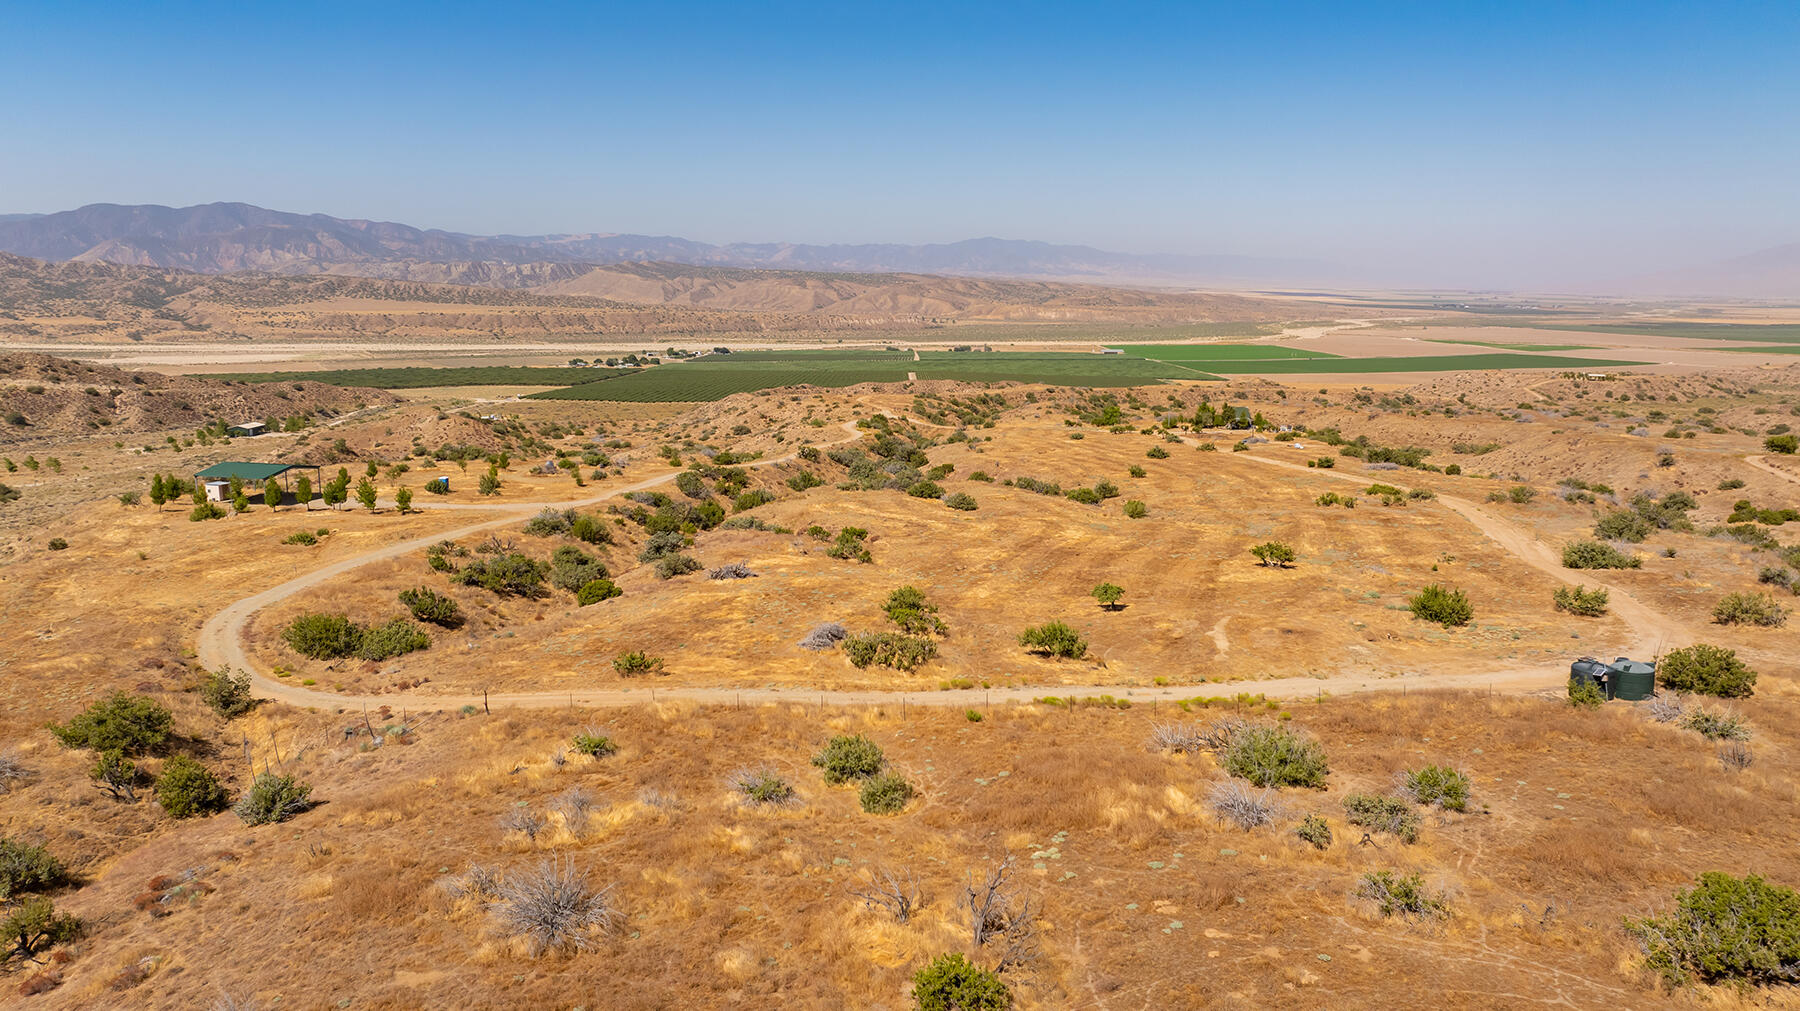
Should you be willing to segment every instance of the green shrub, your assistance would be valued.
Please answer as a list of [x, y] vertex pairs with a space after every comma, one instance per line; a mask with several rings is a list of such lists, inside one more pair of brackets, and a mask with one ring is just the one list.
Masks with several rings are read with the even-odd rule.
[[786, 483], [793, 491], [800, 492], [816, 487], [822, 486], [825, 482], [811, 471], [802, 471], [788, 478]]
[[1082, 487], [1069, 490], [1065, 493], [1065, 497], [1080, 504], [1097, 505], [1102, 501], [1102, 496], [1094, 489]]
[[1658, 679], [1662, 686], [1672, 691], [1701, 694], [1725, 698], [1749, 697], [1753, 692], [1758, 675], [1739, 660], [1734, 650], [1703, 644], [1696, 644], [1685, 648], [1673, 650], [1659, 660], [1657, 667]]
[[184, 756], [177, 755], [169, 758], [165, 763], [155, 789], [157, 801], [170, 816], [179, 819], [217, 813], [230, 806], [228, 795], [213, 773], [200, 763]]
[[898, 588], [891, 592], [884, 604], [884, 609], [890, 620], [904, 632], [911, 634], [946, 634], [946, 625], [937, 617], [938, 607], [927, 600], [922, 592], [911, 585]]
[[1398, 915], [1404, 918], [1421, 920], [1441, 918], [1448, 915], [1448, 905], [1441, 897], [1432, 895], [1426, 888], [1422, 875], [1418, 873], [1399, 876], [1389, 871], [1380, 871], [1364, 875], [1357, 891], [1358, 896], [1375, 902], [1379, 913], [1384, 917]]
[[1414, 616], [1421, 620], [1438, 623], [1447, 628], [1465, 625], [1472, 621], [1473, 611], [1465, 593], [1458, 589], [1449, 589], [1437, 584], [1424, 587], [1417, 595], [1409, 598], [1409, 608]]
[[1514, 485], [1506, 493], [1507, 499], [1514, 504], [1526, 504], [1533, 500], [1537, 494], [1536, 489], [1523, 485]]
[[529, 536], [542, 537], [558, 536], [568, 533], [577, 517], [576, 511], [572, 509], [559, 510], [554, 508], [546, 507], [524, 525], [523, 532]]
[[1119, 606], [1119, 602], [1124, 594], [1123, 588], [1111, 583], [1103, 583], [1094, 587], [1091, 594], [1103, 608], [1110, 611], [1117, 610]]
[[599, 579], [609, 578], [610, 573], [606, 565], [598, 559], [572, 545], [564, 544], [556, 548], [551, 558], [548, 580], [552, 586], [570, 593], [577, 593], [582, 586]]
[[291, 534], [282, 541], [283, 544], [291, 544], [311, 546], [318, 544], [318, 538], [313, 532], [301, 530]]
[[[869, 534], [866, 529], [854, 527], [845, 527], [839, 531], [832, 546], [827, 551], [828, 556], [835, 559], [849, 560], [853, 559], [866, 564], [872, 562], [871, 554], [863, 542]], [[823, 528], [817, 528], [823, 533]]]
[[1605, 703], [1605, 696], [1598, 684], [1586, 677], [1571, 677], [1567, 687], [1567, 701], [1570, 706], [1581, 709], [1597, 709]]
[[1020, 635], [1018, 643], [1033, 652], [1056, 657], [1079, 659], [1087, 653], [1087, 641], [1074, 629], [1061, 621], [1052, 621], [1042, 625], [1028, 627]]
[[1012, 995], [998, 974], [971, 963], [961, 953], [948, 953], [938, 957], [913, 976], [913, 995], [918, 1011], [1008, 1011], [1012, 1006]]
[[906, 492], [911, 497], [931, 499], [941, 498], [944, 493], [943, 489], [935, 482], [928, 480], [921, 480], [907, 487]]
[[1421, 820], [1418, 813], [1411, 803], [1402, 798], [1366, 793], [1348, 795], [1344, 801], [1347, 821], [1370, 831], [1393, 835], [1404, 843], [1410, 844], [1417, 841]]
[[611, 738], [591, 729], [576, 734], [572, 741], [572, 746], [577, 752], [597, 759], [614, 754], [618, 750]]
[[1249, 726], [1235, 734], [1220, 756], [1220, 765], [1231, 775], [1248, 780], [1261, 787], [1297, 786], [1323, 788], [1329, 772], [1329, 766], [1325, 753], [1317, 741], [1288, 728], [1279, 726]]
[[0, 902], [8, 901], [22, 894], [59, 887], [69, 879], [66, 869], [45, 847], [21, 842], [5, 837], [0, 837]]
[[1573, 542], [1565, 547], [1562, 554], [1563, 567], [1574, 569], [1634, 569], [1642, 567], [1641, 559], [1623, 553], [1609, 544], [1589, 540]]
[[962, 492], [955, 492], [945, 497], [944, 502], [947, 507], [959, 511], [974, 511], [978, 509], [977, 500], [972, 496]]
[[283, 822], [313, 807], [310, 800], [311, 786], [292, 777], [265, 772], [256, 776], [249, 789], [232, 809], [245, 824], [251, 826]]
[[197, 503], [189, 514], [188, 519], [193, 522], [198, 522], [222, 518], [227, 514], [225, 509], [212, 501]]
[[734, 788], [753, 804], [762, 805], [782, 805], [794, 800], [795, 792], [789, 783], [773, 770], [763, 768], [742, 770], [733, 775], [731, 781]]
[[240, 671], [234, 675], [228, 668], [222, 667], [218, 670], [208, 673], [201, 683], [200, 692], [203, 701], [219, 716], [226, 719], [233, 719], [250, 711], [256, 705], [248, 675]]
[[1740, 716], [1730, 713], [1716, 713], [1708, 710], [1696, 708], [1686, 714], [1682, 721], [1683, 726], [1700, 734], [1709, 740], [1745, 741], [1751, 737], [1750, 729]]
[[1328, 823], [1322, 816], [1314, 814], [1305, 816], [1294, 830], [1294, 834], [1303, 841], [1320, 850], [1328, 849], [1334, 839]]
[[916, 792], [914, 787], [900, 775], [892, 773], [882, 773], [867, 778], [860, 789], [859, 798], [863, 811], [873, 814], [893, 814], [901, 812]]
[[763, 489], [753, 489], [739, 494], [733, 501], [733, 512], [743, 512], [775, 500], [775, 495]]
[[614, 658], [613, 663], [616, 672], [623, 677], [630, 677], [664, 673], [665, 662], [662, 658], [649, 655], [641, 651], [632, 651], [620, 655]]
[[1123, 513], [1128, 518], [1137, 519], [1144, 518], [1149, 514], [1146, 504], [1140, 500], [1132, 499], [1126, 501], [1123, 506]]
[[1754, 874], [1739, 878], [1718, 871], [1701, 874], [1695, 888], [1678, 893], [1675, 911], [1665, 916], [1627, 922], [1627, 928], [1642, 944], [1648, 966], [1676, 985], [1696, 979], [1710, 983], [1791, 984], [1800, 961], [1800, 896], [1794, 889], [1771, 884]]
[[321, 613], [308, 613], [297, 618], [283, 631], [283, 640], [295, 651], [309, 658], [327, 660], [353, 656], [359, 648], [363, 629], [345, 616]]
[[679, 554], [665, 555], [657, 561], [655, 570], [658, 577], [665, 580], [692, 573], [701, 569], [702, 565], [695, 559], [685, 554]]
[[450, 577], [453, 583], [480, 587], [500, 595], [533, 598], [544, 595], [543, 584], [548, 573], [548, 565], [517, 552], [484, 559], [476, 559]]
[[860, 669], [873, 665], [904, 671], [912, 671], [937, 656], [937, 644], [929, 638], [909, 636], [892, 632], [882, 632], [847, 636], [842, 645], [847, 657], [854, 666]]
[[415, 619], [447, 628], [460, 627], [464, 619], [457, 602], [447, 595], [441, 595], [424, 586], [401, 591], [397, 600], [406, 605]]
[[1795, 435], [1789, 434], [1769, 437], [1765, 439], [1763, 444], [1766, 451], [1786, 455], [1792, 455], [1800, 450], [1800, 438]]
[[1713, 622], [1720, 624], [1745, 624], [1763, 627], [1779, 627], [1787, 623], [1788, 611], [1779, 605], [1769, 593], [1739, 591], [1728, 594], [1719, 601], [1712, 612]]
[[1294, 563], [1297, 556], [1292, 547], [1282, 542], [1270, 542], [1255, 545], [1249, 551], [1263, 566], [1284, 568]]
[[1594, 529], [1595, 537], [1602, 540], [1642, 543], [1653, 531], [1652, 524], [1642, 515], [1636, 511], [1620, 509], [1609, 512], [1597, 521]]
[[881, 748], [864, 735], [840, 735], [830, 739], [825, 746], [812, 760], [812, 764], [822, 770], [824, 782], [837, 785], [857, 779], [865, 779], [877, 775], [886, 762]]
[[64, 747], [104, 751], [117, 750], [127, 754], [141, 754], [160, 747], [170, 736], [173, 719], [169, 710], [149, 697], [131, 695], [121, 691], [95, 703], [64, 725], [49, 727], [52, 733]]
[[403, 618], [396, 617], [383, 624], [366, 629], [361, 633], [356, 655], [365, 660], [378, 661], [428, 648], [431, 641], [429, 635], [417, 625]]
[[1556, 609], [1580, 616], [1600, 616], [1607, 613], [1610, 593], [1602, 586], [1589, 591], [1583, 584], [1572, 587], [1564, 586], [1553, 591], [1553, 601]]
[[624, 591], [610, 579], [600, 578], [583, 585], [576, 593], [576, 600], [579, 606], [587, 606], [622, 595]]
[[1414, 802], [1424, 806], [1437, 806], [1445, 810], [1462, 812], [1467, 810], [1471, 784], [1468, 776], [1451, 768], [1434, 765], [1406, 773], [1403, 784], [1403, 790]]
[[582, 514], [577, 516], [570, 526], [569, 535], [586, 543], [613, 544], [613, 534], [602, 519], [589, 514]]

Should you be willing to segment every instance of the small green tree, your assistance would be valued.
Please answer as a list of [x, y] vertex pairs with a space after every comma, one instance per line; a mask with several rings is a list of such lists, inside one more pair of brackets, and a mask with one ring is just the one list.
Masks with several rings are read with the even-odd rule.
[[947, 629], [944, 623], [937, 617], [938, 607], [928, 601], [922, 591], [909, 585], [898, 588], [891, 592], [884, 605], [888, 617], [904, 632], [910, 634], [945, 634]]
[[1409, 608], [1415, 617], [1421, 620], [1438, 623], [1447, 628], [1465, 625], [1471, 621], [1473, 614], [1472, 607], [1463, 591], [1434, 584], [1424, 588], [1416, 595], [1409, 599]]
[[150, 500], [156, 505], [159, 512], [163, 505], [170, 500], [162, 474], [158, 473], [152, 475], [149, 493]]
[[1063, 658], [1078, 659], [1086, 655], [1087, 641], [1074, 629], [1061, 621], [1053, 621], [1042, 625], [1028, 627], [1020, 634], [1019, 644], [1036, 653]]
[[114, 799], [129, 802], [136, 802], [136, 787], [140, 777], [140, 772], [136, 765], [118, 749], [110, 749], [100, 753], [88, 774], [96, 786]]
[[372, 481], [365, 477], [359, 481], [356, 490], [356, 496], [359, 503], [367, 510], [372, 512], [376, 508], [377, 496], [377, 490]]
[[398, 600], [408, 607], [414, 618], [447, 628], [459, 627], [464, 620], [457, 601], [445, 594], [439, 594], [427, 587], [417, 587], [399, 592]]
[[499, 494], [502, 483], [498, 473], [498, 468], [491, 466], [489, 470], [481, 476], [478, 482], [478, 493], [483, 496], [494, 496]]
[[51, 899], [41, 896], [28, 899], [10, 911], [0, 923], [0, 938], [7, 946], [4, 961], [10, 961], [15, 958], [32, 959], [41, 951], [78, 938], [82, 931], [82, 922], [72, 915], [58, 914]]
[[1627, 928], [1641, 943], [1649, 966], [1675, 986], [1697, 978], [1708, 983], [1731, 982], [1754, 984], [1792, 983], [1795, 967], [1800, 965], [1800, 894], [1792, 888], [1774, 885], [1753, 874], [1740, 878], [1720, 872], [1702, 873], [1695, 888], [1677, 894], [1676, 909], [1668, 915], [1627, 922]]
[[296, 501], [305, 508], [309, 508], [313, 493], [312, 483], [310, 477], [304, 474], [299, 474], [296, 479], [295, 484]]
[[1103, 608], [1109, 611], [1115, 611], [1119, 609], [1119, 603], [1123, 596], [1124, 592], [1123, 588], [1111, 583], [1103, 583], [1094, 587], [1091, 594]]
[[233, 719], [250, 711], [257, 704], [251, 692], [251, 684], [248, 675], [240, 671], [234, 673], [227, 667], [223, 667], [207, 674], [200, 686], [201, 699], [222, 718]]
[[169, 710], [152, 699], [119, 691], [95, 703], [64, 725], [50, 727], [52, 734], [66, 747], [100, 751], [117, 750], [129, 755], [142, 754], [161, 746], [170, 736], [173, 718]]
[[241, 514], [246, 512], [250, 509], [251, 505], [249, 498], [241, 492], [233, 498], [232, 503], [233, 511], [237, 514]]
[[282, 503], [284, 494], [283, 488], [275, 480], [271, 479], [264, 484], [263, 493], [263, 502], [273, 511], [277, 511]]
[[1674, 650], [1661, 658], [1657, 665], [1658, 678], [1662, 686], [1672, 691], [1702, 694], [1726, 698], [1748, 697], [1753, 694], [1758, 674], [1739, 660], [1734, 650], [1705, 644], [1695, 644], [1688, 647]]
[[213, 814], [225, 810], [230, 804], [228, 794], [213, 773], [200, 763], [185, 756], [175, 755], [166, 761], [156, 787], [156, 800], [170, 816], [179, 819]]
[[1292, 547], [1282, 542], [1266, 542], [1252, 547], [1250, 551], [1263, 566], [1286, 568], [1294, 563], [1297, 556]]
[[1595, 709], [1601, 707], [1605, 701], [1604, 693], [1593, 680], [1583, 677], [1571, 677], [1567, 687], [1567, 701], [1570, 706], [1579, 709]]
[[398, 511], [402, 514], [408, 513], [411, 509], [413, 498], [413, 491], [407, 487], [399, 487], [395, 493], [395, 500]]
[[1013, 1005], [1011, 993], [999, 975], [969, 962], [961, 953], [948, 953], [938, 957], [915, 974], [913, 994], [918, 1011], [1008, 1011]]

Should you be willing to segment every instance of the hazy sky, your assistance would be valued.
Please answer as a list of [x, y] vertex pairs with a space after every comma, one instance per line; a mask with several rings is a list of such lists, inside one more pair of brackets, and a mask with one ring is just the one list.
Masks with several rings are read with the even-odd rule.
[[1422, 284], [1543, 285], [1706, 261], [1800, 240], [1800, 3], [1449, 3], [1376, 5], [1022, 4], [936, 7], [849, 1], [833, 5], [61, 4], [0, 5], [0, 212], [53, 211], [93, 202], [187, 204], [223, 200], [473, 232], [617, 231], [671, 234], [709, 241], [930, 242], [989, 235], [1088, 244], [1116, 250], [1320, 257]]

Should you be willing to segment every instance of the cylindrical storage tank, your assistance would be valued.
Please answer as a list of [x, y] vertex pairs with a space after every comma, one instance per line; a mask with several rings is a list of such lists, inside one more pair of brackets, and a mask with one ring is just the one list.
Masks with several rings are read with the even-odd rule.
[[1620, 700], [1639, 701], [1653, 697], [1655, 686], [1655, 676], [1653, 670], [1628, 670], [1615, 672], [1611, 678], [1615, 697]]

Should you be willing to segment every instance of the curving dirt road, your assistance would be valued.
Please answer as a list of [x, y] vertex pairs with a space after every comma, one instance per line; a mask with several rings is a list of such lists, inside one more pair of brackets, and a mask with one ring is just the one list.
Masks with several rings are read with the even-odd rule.
[[1776, 467], [1768, 463], [1762, 454], [1745, 456], [1744, 461], [1752, 467], [1774, 475], [1790, 482], [1800, 484], [1800, 477], [1794, 474]]
[[[669, 700], [718, 705], [782, 702], [842, 706], [867, 705], [966, 706], [977, 702], [1029, 702], [1049, 694], [1067, 698], [1107, 695], [1127, 696], [1135, 702], [1174, 701], [1224, 691], [1252, 691], [1276, 700], [1402, 689], [1463, 688], [1517, 693], [1560, 688], [1564, 673], [1541, 665], [1498, 669], [1485, 673], [1384, 675], [1375, 673], [1177, 686], [1065, 685], [963, 690], [871, 690], [825, 691], [803, 688], [751, 688], [656, 686], [479, 695], [400, 693], [353, 695], [314, 690], [272, 678], [254, 665], [243, 646], [243, 633], [251, 617], [262, 608], [371, 563], [422, 550], [435, 543], [517, 523], [545, 507], [585, 507], [670, 481], [679, 471], [673, 470], [581, 500], [462, 505], [458, 508], [501, 513], [493, 519], [382, 547], [332, 564], [230, 604], [203, 624], [197, 643], [198, 660], [210, 670], [223, 666], [240, 669], [250, 675], [259, 696], [300, 706], [338, 709], [380, 705], [435, 710], [480, 704], [533, 708], [622, 706]], [[1452, 496], [1437, 499], [1524, 563], [1565, 583], [1573, 583], [1554, 551], [1525, 530]], [[1631, 652], [1649, 656], [1665, 638], [1688, 636], [1688, 630], [1616, 587], [1602, 583], [1610, 592], [1612, 610], [1634, 630]], [[1296, 470], [1311, 476], [1361, 483], [1368, 479], [1251, 455], [1255, 463]], [[751, 467], [773, 466], [795, 459], [793, 454], [747, 464]], [[846, 438], [820, 447], [857, 440], [863, 434], [849, 421]]]

